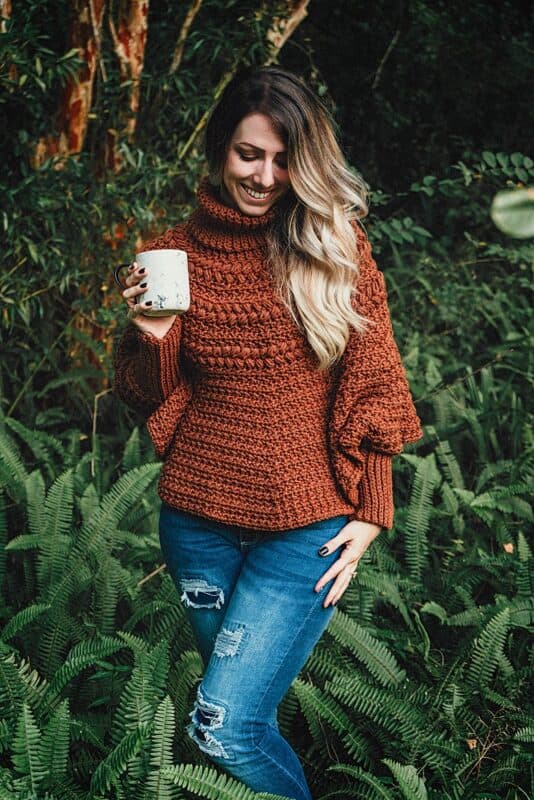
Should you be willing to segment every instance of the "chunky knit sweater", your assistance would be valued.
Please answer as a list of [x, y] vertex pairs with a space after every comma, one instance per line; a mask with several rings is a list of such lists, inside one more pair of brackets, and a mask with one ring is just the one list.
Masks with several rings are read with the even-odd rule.
[[342, 514], [391, 529], [393, 522], [392, 456], [402, 451], [404, 443], [416, 441], [423, 435], [391, 327], [384, 276], [377, 268], [365, 233], [356, 226], [360, 275], [353, 299], [354, 307], [374, 323], [362, 337], [352, 328], [346, 350], [334, 369], [318, 371], [311, 347], [276, 293], [266, 258], [266, 233], [277, 212], [276, 206], [261, 216], [251, 217], [222, 204], [214, 188], [204, 179], [197, 192], [198, 206], [189, 219], [147, 244], [144, 249], [177, 248], [188, 252], [192, 304], [161, 340], [128, 324], [116, 352], [115, 394], [145, 415], [157, 455], [164, 461], [158, 489], [161, 499], [175, 508], [237, 526], [266, 531], [281, 531]]

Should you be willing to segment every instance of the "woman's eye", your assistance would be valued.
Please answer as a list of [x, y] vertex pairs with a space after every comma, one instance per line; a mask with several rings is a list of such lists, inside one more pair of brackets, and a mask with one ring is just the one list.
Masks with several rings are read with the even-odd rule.
[[243, 153], [239, 153], [239, 158], [240, 156], [241, 160], [247, 161], [251, 161], [255, 160], [256, 156], [254, 155], [248, 155]]

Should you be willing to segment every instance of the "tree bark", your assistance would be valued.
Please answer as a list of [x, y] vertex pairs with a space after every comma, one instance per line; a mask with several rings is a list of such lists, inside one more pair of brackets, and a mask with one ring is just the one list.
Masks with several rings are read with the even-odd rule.
[[286, 0], [278, 14], [273, 17], [271, 24], [266, 36], [269, 47], [269, 54], [265, 64], [270, 65], [275, 61], [281, 49], [307, 15], [307, 10], [310, 0]]
[[94, 79], [100, 53], [100, 40], [105, 0], [72, 0], [73, 17], [69, 37], [69, 49], [76, 49], [85, 63], [77, 75], [70, 78], [66, 84], [58, 113], [58, 122], [55, 134], [41, 137], [36, 146], [33, 159], [33, 165], [38, 168], [46, 158], [54, 155], [67, 156], [81, 152], [84, 144], [92, 102]]
[[0, 0], [0, 32], [5, 34], [6, 30], [5, 20], [10, 19], [11, 15], [11, 0]]
[[193, 23], [195, 18], [199, 11], [203, 0], [193, 0], [182, 25], [173, 56], [172, 62], [169, 71], [170, 76], [178, 70], [182, 60], [185, 44], [190, 29]]
[[140, 80], [144, 66], [145, 52], [148, 28], [148, 20], [149, 0], [129, 0], [121, 5], [117, 28], [110, 13], [109, 26], [115, 52], [119, 62], [120, 76], [122, 82], [128, 82], [128, 96], [126, 106], [126, 111], [121, 114], [120, 130], [108, 129], [108, 137], [106, 157], [106, 166], [116, 172], [122, 167], [122, 160], [118, 151], [119, 141], [124, 138], [131, 143], [133, 139], [136, 127], [139, 108], [141, 87]]

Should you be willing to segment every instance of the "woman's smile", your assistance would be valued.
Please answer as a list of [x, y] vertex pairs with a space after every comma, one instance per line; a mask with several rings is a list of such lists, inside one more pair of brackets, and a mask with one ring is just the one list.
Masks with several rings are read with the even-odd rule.
[[260, 113], [252, 113], [243, 118], [235, 130], [229, 145], [223, 173], [223, 184], [221, 191], [224, 202], [247, 215], [256, 216], [265, 213], [291, 188], [287, 165], [287, 147], [269, 117]]

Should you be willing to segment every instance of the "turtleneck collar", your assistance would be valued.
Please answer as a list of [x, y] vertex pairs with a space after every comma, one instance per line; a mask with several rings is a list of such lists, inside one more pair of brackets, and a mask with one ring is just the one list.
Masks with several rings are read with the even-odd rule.
[[263, 237], [277, 215], [277, 210], [274, 205], [264, 214], [257, 216], [246, 215], [239, 210], [228, 206], [223, 203], [217, 190], [210, 182], [208, 178], [204, 178], [199, 185], [197, 192], [197, 198], [198, 206], [189, 219], [187, 225], [189, 232], [197, 241], [211, 249], [228, 252], [237, 252], [255, 250], [261, 248]]

